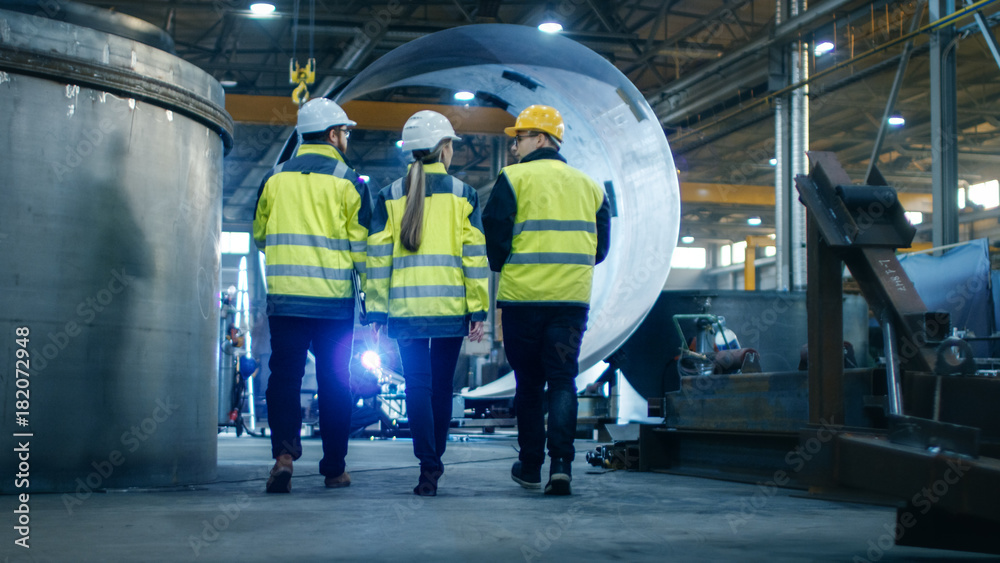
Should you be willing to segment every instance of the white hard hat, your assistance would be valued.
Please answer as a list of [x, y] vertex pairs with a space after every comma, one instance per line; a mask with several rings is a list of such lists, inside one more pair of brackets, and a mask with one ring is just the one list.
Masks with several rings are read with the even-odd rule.
[[456, 134], [448, 119], [442, 114], [429, 110], [421, 110], [407, 120], [402, 131], [402, 148], [409, 151], [422, 150], [433, 150], [443, 139], [462, 140]]
[[357, 123], [349, 119], [345, 111], [336, 103], [326, 98], [315, 98], [302, 105], [298, 111], [297, 124], [297, 130], [299, 134], [305, 134], [321, 132], [335, 126], [353, 126]]

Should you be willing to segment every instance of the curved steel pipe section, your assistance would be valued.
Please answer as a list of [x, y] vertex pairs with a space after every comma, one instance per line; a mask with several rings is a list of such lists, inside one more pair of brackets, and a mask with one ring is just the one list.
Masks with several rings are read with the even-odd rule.
[[680, 202], [676, 169], [661, 126], [640, 92], [613, 65], [591, 50], [567, 38], [524, 26], [489, 24], [458, 27], [428, 35], [397, 48], [364, 70], [334, 98], [341, 103], [400, 86], [423, 86], [470, 91], [515, 115], [530, 104], [545, 104], [558, 108], [565, 120], [566, 131], [561, 151], [571, 164], [583, 170], [606, 188], [616, 213], [612, 221], [612, 246], [608, 260], [597, 266], [588, 328], [583, 341], [580, 362], [581, 372], [607, 357], [634, 331], [655, 302], [665, 282], [678, 235]]
[[[0, 457], [0, 473], [14, 477], [25, 462], [30, 470], [30, 492], [64, 492], [68, 510], [97, 490], [203, 482], [214, 478], [216, 472], [219, 244], [223, 153], [231, 143], [232, 121], [224, 111], [222, 87], [206, 73], [160, 48], [109, 32], [122, 25], [122, 16], [79, 5], [59, 19], [44, 18], [43, 3], [34, 3], [35, 13], [0, 9], [0, 132], [0, 270], [2, 346], [0, 450], [11, 452], [22, 446], [31, 451], [26, 461], [13, 454]], [[0, 492], [26, 492], [14, 479], [3, 479]], [[98, 30], [72, 21], [103, 22]], [[126, 27], [150, 31], [136, 20]]]

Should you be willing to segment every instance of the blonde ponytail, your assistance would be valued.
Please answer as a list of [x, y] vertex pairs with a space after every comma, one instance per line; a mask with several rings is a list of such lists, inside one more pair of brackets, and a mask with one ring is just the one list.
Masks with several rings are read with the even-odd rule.
[[426, 177], [422, 161], [418, 159], [411, 166], [406, 177], [404, 184], [407, 201], [401, 224], [401, 241], [404, 247], [411, 252], [416, 252], [421, 244], [424, 202], [426, 191]]
[[426, 195], [426, 175], [423, 165], [437, 162], [445, 143], [451, 140], [446, 138], [432, 151], [419, 150], [412, 152], [415, 160], [411, 166], [404, 181], [404, 185], [407, 201], [401, 223], [400, 236], [404, 248], [411, 252], [415, 252], [419, 249], [422, 239], [422, 232], [424, 209], [424, 203]]

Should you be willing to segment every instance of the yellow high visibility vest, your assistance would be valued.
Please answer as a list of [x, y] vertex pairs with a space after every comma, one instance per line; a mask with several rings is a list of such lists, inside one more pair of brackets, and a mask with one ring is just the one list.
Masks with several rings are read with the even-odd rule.
[[366, 264], [367, 226], [371, 205], [366, 185], [352, 169], [344, 163], [338, 150], [327, 144], [305, 144], [300, 147], [295, 157], [275, 167], [265, 178], [259, 194], [253, 229], [255, 243], [265, 253], [269, 314], [327, 318], [351, 318], [354, 313], [354, 287], [352, 276], [355, 272], [363, 278]]
[[379, 193], [373, 211], [368, 247], [366, 299], [368, 321], [387, 324], [389, 337], [414, 338], [461, 336], [468, 334], [468, 322], [485, 320], [489, 304], [488, 282], [489, 272], [486, 260], [485, 244], [477, 194], [472, 187], [447, 174], [442, 163], [425, 164], [426, 181], [422, 239], [417, 251], [410, 252], [401, 244], [401, 225], [409, 195], [405, 194], [404, 179], [399, 179]]
[[533, 303], [589, 306], [597, 245], [596, 217], [605, 199], [604, 191], [589, 176], [560, 160], [547, 158], [507, 166], [502, 171], [513, 191], [517, 204], [510, 255], [502, 267], [497, 298], [498, 306]]

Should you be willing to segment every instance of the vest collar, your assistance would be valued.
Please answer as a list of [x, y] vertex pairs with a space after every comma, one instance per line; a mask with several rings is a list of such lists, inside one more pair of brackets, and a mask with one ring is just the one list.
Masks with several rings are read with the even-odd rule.
[[347, 164], [346, 160], [342, 153], [335, 147], [327, 143], [310, 143], [300, 145], [295, 156], [301, 156], [309, 154], [317, 154], [338, 160]]
[[[439, 162], [428, 164], [424, 164], [423, 166], [425, 174], [447, 174], [446, 170], [443, 163]], [[409, 170], [413, 163], [409, 163], [407, 166], [407, 170]]]
[[519, 162], [524, 163], [537, 160], [550, 159], [557, 160], [566, 163], [566, 160], [557, 150], [550, 147], [544, 147], [538, 149], [527, 155]]

